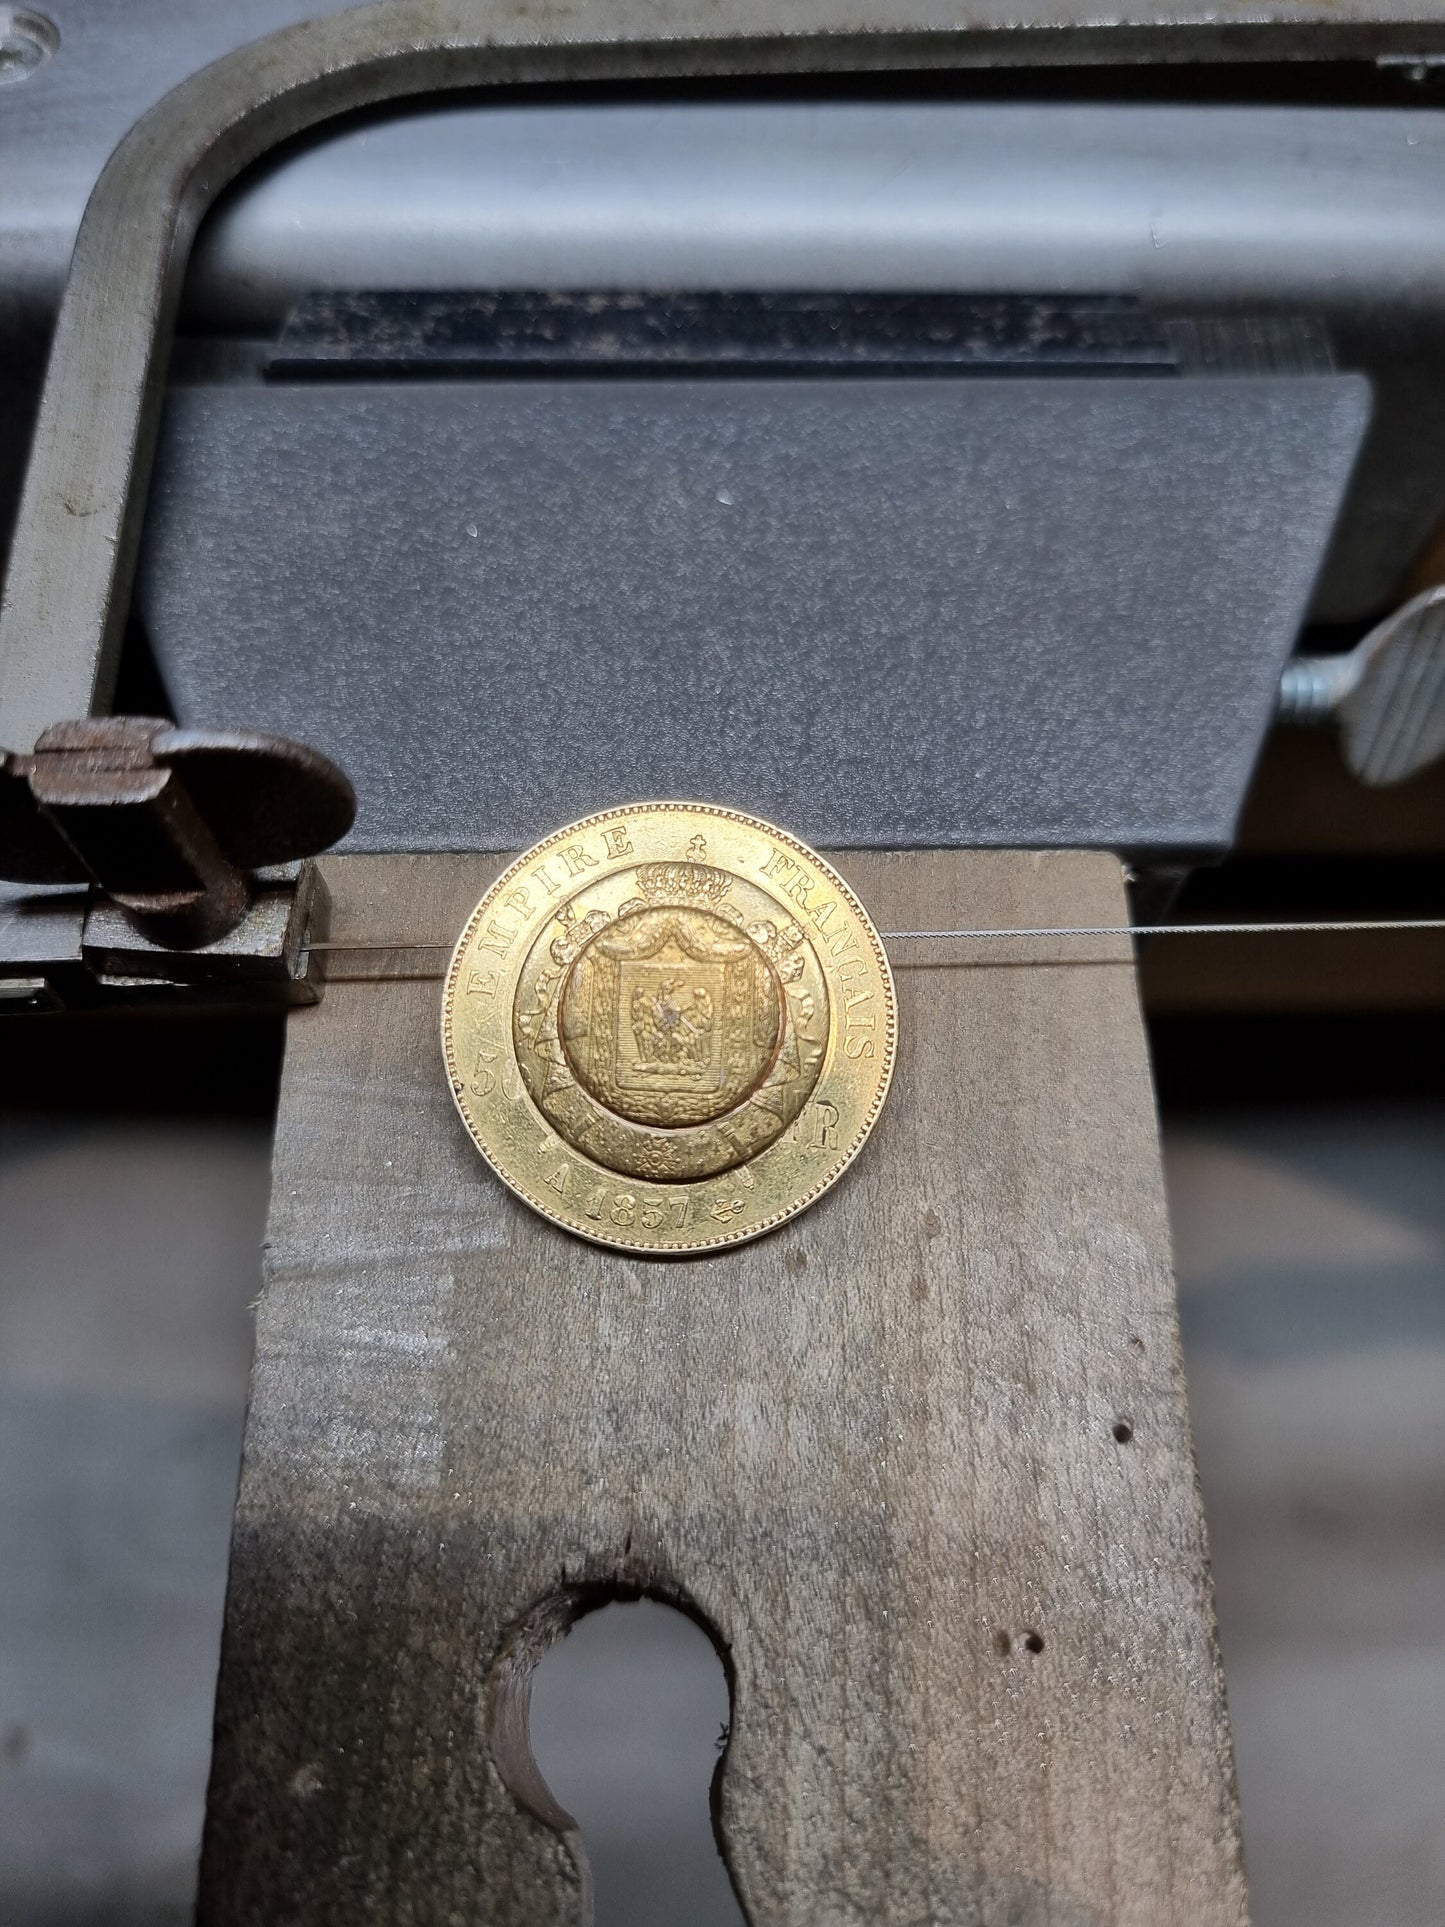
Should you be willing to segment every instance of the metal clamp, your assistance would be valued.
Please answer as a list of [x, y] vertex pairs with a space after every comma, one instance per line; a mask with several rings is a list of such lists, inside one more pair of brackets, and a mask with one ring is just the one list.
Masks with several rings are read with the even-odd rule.
[[1281, 680], [1278, 710], [1280, 721], [1303, 726], [1337, 720], [1346, 761], [1359, 780], [1374, 787], [1402, 782], [1445, 755], [1445, 586], [1437, 586], [1412, 599], [1374, 628], [1349, 653], [1298, 657], [1287, 665]]
[[154, 718], [116, 717], [59, 724], [44, 732], [30, 756], [0, 755], [0, 874], [21, 889], [0, 888], [0, 1009], [26, 1011], [157, 994], [202, 1001], [307, 1002], [318, 994], [308, 944], [324, 935], [325, 894], [307, 857], [343, 836], [355, 814], [351, 784], [329, 760], [298, 744], [257, 734], [178, 729]]
[[31, 756], [0, 755], [0, 875], [12, 882], [53, 885], [91, 883], [116, 902], [146, 939], [186, 950], [211, 944], [240, 924], [253, 899], [252, 871], [313, 855], [345, 834], [355, 816], [355, 793], [341, 770], [314, 751], [284, 739], [247, 733], [179, 729], [157, 719], [114, 716], [55, 725], [42, 734]]

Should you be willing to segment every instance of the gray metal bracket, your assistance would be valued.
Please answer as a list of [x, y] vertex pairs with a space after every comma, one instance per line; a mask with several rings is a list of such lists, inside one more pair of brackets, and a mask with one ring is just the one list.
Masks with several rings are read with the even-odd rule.
[[208, 943], [183, 950], [148, 939], [120, 909], [92, 887], [25, 888], [0, 882], [0, 1014], [19, 1015], [119, 1006], [151, 1008], [228, 1006], [255, 1010], [313, 1004], [320, 998], [323, 975], [316, 947], [325, 943], [329, 927], [329, 895], [315, 863], [307, 861], [266, 868], [253, 876], [249, 903], [236, 927]]

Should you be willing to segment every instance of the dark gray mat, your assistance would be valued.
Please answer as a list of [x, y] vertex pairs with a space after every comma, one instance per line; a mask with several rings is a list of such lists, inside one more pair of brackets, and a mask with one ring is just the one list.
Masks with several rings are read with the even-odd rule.
[[1226, 845], [1367, 416], [1368, 388], [1353, 377], [482, 382], [190, 387], [171, 395], [139, 578], [139, 603], [182, 722], [256, 726], [302, 737], [341, 761], [361, 794], [351, 849], [517, 848], [588, 810], [642, 797], [686, 796], [759, 811], [822, 845], [1106, 846], [1151, 859]]

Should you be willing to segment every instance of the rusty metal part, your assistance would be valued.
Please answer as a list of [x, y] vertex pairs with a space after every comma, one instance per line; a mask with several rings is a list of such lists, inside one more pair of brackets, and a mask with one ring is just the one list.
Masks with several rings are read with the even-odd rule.
[[242, 1003], [249, 1007], [314, 1003], [320, 996], [322, 959], [312, 947], [325, 942], [329, 927], [329, 896], [316, 863], [304, 862], [266, 868], [253, 877], [249, 906], [236, 927], [206, 945], [184, 950], [149, 941], [113, 901], [93, 899], [81, 934], [83, 961], [96, 993], [104, 1002], [175, 1000], [189, 1005]]
[[329, 898], [316, 863], [307, 861], [263, 870], [253, 878], [249, 907], [233, 929], [211, 943], [182, 949], [147, 939], [118, 905], [89, 888], [0, 885], [0, 1015], [124, 1006], [242, 1006], [250, 1010], [312, 1004], [319, 1000], [329, 923]]
[[0, 757], [0, 873], [10, 882], [51, 885], [94, 884], [118, 905], [146, 940], [185, 950], [213, 944], [240, 925], [253, 901], [251, 872], [267, 864], [285, 864], [318, 852], [345, 834], [355, 814], [351, 783], [329, 760], [293, 741], [251, 733], [178, 729], [161, 719], [114, 716], [58, 724], [43, 732], [32, 754]]
[[128, 595], [172, 327], [191, 238], [207, 206], [245, 166], [283, 139], [363, 105], [461, 87], [642, 81], [664, 77], [870, 71], [1173, 57], [1225, 59], [1429, 56], [1445, 43], [1445, 16], [1423, 4], [1348, 6], [1262, 0], [1237, 20], [1195, 0], [1132, 0], [1101, 13], [1083, 0], [1046, 0], [1024, 10], [991, 0], [904, 0], [901, 6], [814, 0], [531, 0], [393, 0], [280, 31], [201, 70], [138, 122], [103, 172], [82, 223], [57, 327], [0, 622], [0, 744], [25, 745], [55, 720], [107, 703]]

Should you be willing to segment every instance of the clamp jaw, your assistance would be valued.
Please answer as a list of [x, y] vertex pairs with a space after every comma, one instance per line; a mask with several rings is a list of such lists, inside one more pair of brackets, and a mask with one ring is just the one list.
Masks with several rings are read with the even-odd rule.
[[323, 756], [295, 742], [250, 732], [179, 729], [161, 719], [121, 716], [62, 723], [45, 730], [29, 755], [0, 754], [0, 874], [19, 889], [0, 889], [0, 991], [10, 1009], [34, 1009], [145, 989], [283, 1003], [315, 1000], [307, 938], [316, 936], [325, 898], [309, 858], [345, 835], [355, 817], [355, 795], [345, 775]]

